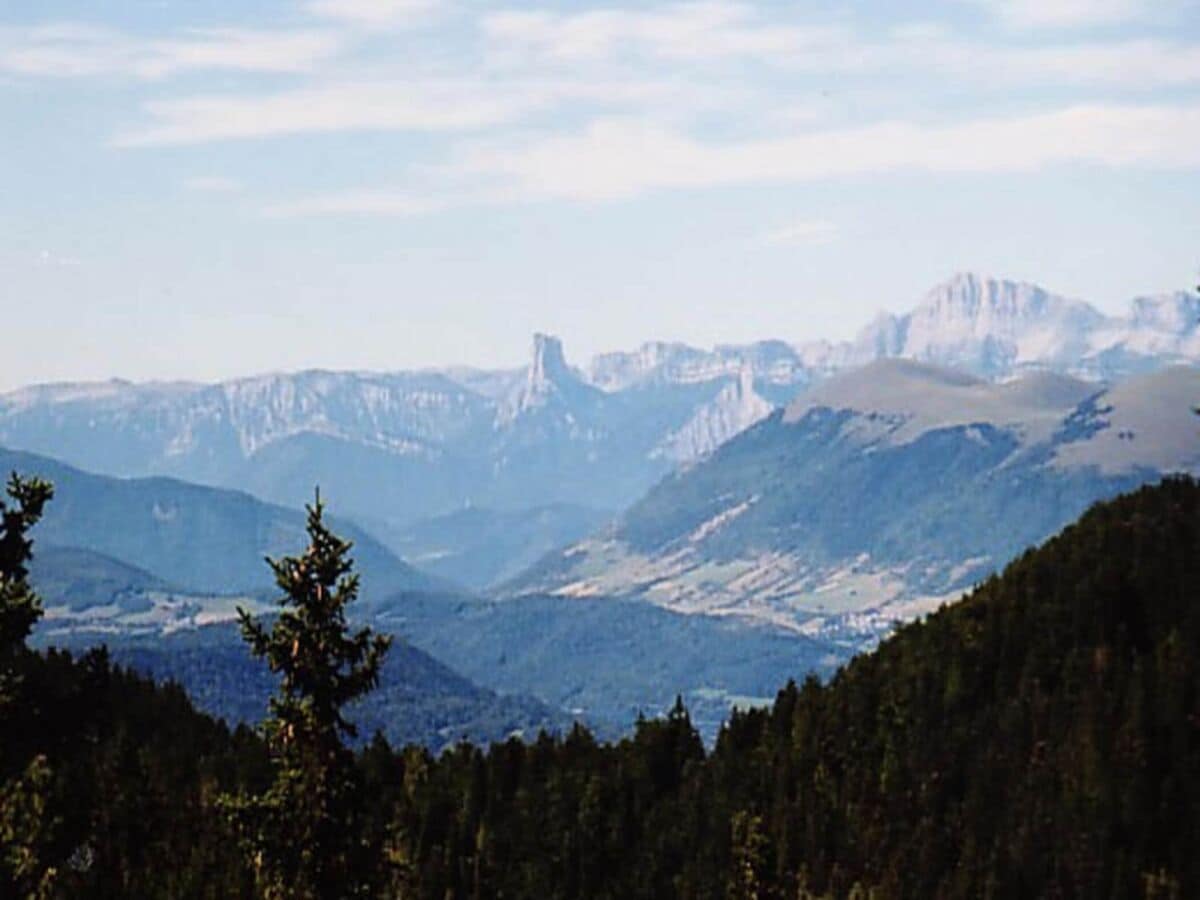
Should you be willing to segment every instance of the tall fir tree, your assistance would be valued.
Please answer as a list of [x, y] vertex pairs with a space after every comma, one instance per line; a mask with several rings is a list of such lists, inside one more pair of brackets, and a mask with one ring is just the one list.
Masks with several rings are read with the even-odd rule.
[[[32, 556], [32, 541], [27, 534], [42, 516], [45, 504], [54, 496], [51, 484], [36, 478], [24, 479], [13, 472], [7, 485], [8, 503], [0, 499], [0, 737], [12, 727], [9, 714], [13, 706], [21, 702], [22, 669], [28, 652], [25, 642], [42, 613], [41, 601], [29, 583], [27, 564]], [[56, 877], [55, 869], [43, 861], [43, 851], [52, 824], [46, 809], [51, 772], [44, 756], [9, 758], [8, 747], [0, 746], [0, 895], [34, 899], [51, 895]], [[11, 777], [5, 778], [14, 764], [19, 770]]]
[[28, 563], [32, 555], [32, 542], [27, 533], [41, 517], [45, 504], [53, 497], [53, 488], [49, 483], [36, 478], [24, 479], [13, 472], [7, 485], [8, 503], [0, 499], [0, 715], [16, 689], [21, 656], [26, 652], [25, 641], [42, 613], [40, 600], [28, 582]]
[[332, 533], [324, 522], [320, 494], [307, 510], [308, 547], [301, 556], [268, 561], [281, 591], [280, 612], [269, 629], [239, 609], [243, 638], [282, 680], [262, 729], [273, 759], [274, 781], [264, 794], [225, 798], [225, 804], [255, 873], [262, 896], [269, 898], [342, 898], [368, 895], [379, 868], [380, 848], [368, 846], [360, 822], [361, 788], [352, 753], [344, 741], [356, 733], [342, 712], [346, 704], [374, 689], [391, 639], [364, 627], [351, 633], [345, 608], [357, 598], [360, 578], [352, 572], [351, 544]]

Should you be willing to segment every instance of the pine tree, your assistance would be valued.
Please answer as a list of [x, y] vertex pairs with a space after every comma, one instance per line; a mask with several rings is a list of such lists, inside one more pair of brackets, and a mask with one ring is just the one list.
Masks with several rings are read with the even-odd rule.
[[732, 868], [727, 883], [726, 897], [730, 900], [758, 900], [765, 895], [763, 883], [764, 878], [766, 838], [763, 832], [763, 822], [761, 817], [745, 811], [739, 811], [733, 815], [731, 822], [731, 836]]
[[[27, 564], [32, 557], [32, 543], [27, 532], [40, 519], [44, 507], [54, 494], [51, 484], [35, 478], [26, 480], [13, 473], [6, 487], [12, 506], [0, 500], [0, 736], [10, 729], [9, 709], [20, 700], [21, 666], [28, 651], [24, 643], [42, 613], [40, 600], [28, 582]], [[6, 759], [5, 747], [0, 746], [0, 780], [6, 769], [16, 761], [21, 770], [13, 777], [0, 782], [0, 895], [28, 898], [49, 896], [56, 876], [55, 870], [43, 862], [42, 850], [52, 823], [46, 811], [51, 773], [45, 757]]]
[[346, 607], [356, 599], [360, 583], [349, 554], [351, 545], [331, 532], [324, 523], [320, 494], [307, 510], [308, 547], [301, 556], [268, 561], [283, 595], [279, 601], [281, 609], [270, 630], [239, 608], [243, 638], [281, 679], [279, 691], [270, 701], [270, 715], [262, 727], [273, 758], [274, 782], [264, 794], [224, 799], [227, 809], [253, 867], [264, 898], [336, 898], [366, 895], [378, 867], [378, 854], [364, 845], [358, 813], [360, 790], [353, 754], [343, 741], [356, 735], [354, 727], [343, 717], [343, 706], [375, 688], [390, 639], [365, 627], [351, 633], [346, 620]]
[[0, 500], [0, 715], [7, 703], [12, 701], [19, 677], [18, 668], [21, 655], [25, 652], [25, 640], [42, 614], [40, 600], [29, 584], [27, 564], [32, 554], [32, 542], [27, 535], [28, 530], [40, 519], [45, 505], [53, 496], [53, 488], [49, 483], [36, 478], [25, 480], [13, 472], [7, 486], [7, 492], [14, 506]]

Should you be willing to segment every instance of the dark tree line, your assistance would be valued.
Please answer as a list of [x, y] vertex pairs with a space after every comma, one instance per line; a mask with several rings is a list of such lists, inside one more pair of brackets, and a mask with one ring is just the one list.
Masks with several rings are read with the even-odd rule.
[[114, 669], [99, 652], [75, 661], [62, 654], [16, 653], [19, 702], [3, 706], [0, 896], [369, 896], [437, 898], [1191, 897], [1200, 890], [1200, 484], [1176, 477], [1097, 507], [1047, 545], [1026, 554], [962, 600], [899, 632], [822, 685], [813, 679], [783, 687], [771, 708], [736, 713], [706, 754], [682, 704], [614, 744], [599, 743], [583, 728], [480, 748], [464, 743], [436, 758], [420, 748], [392, 748], [379, 736], [352, 753], [337, 722], [341, 704], [369, 688], [382, 644], [349, 632], [339, 614], [354, 594], [344, 543], [318, 530], [306, 555], [278, 564], [284, 611], [271, 630], [246, 622], [247, 635], [284, 679], [265, 732], [233, 731], [193, 711], [182, 693]]

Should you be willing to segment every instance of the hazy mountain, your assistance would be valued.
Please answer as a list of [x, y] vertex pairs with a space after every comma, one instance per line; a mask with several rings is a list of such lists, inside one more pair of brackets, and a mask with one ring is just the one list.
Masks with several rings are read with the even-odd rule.
[[729, 439], [769, 415], [773, 408], [771, 403], [755, 390], [753, 372], [746, 366], [739, 374], [737, 381], [728, 384], [709, 402], [701, 406], [681, 428], [667, 436], [655, 449], [654, 453], [678, 463], [685, 463], [707, 455]]
[[842, 353], [846, 362], [860, 363], [883, 357], [899, 357], [962, 369], [987, 378], [1006, 378], [1026, 370], [1049, 370], [1109, 381], [1176, 363], [1200, 361], [1200, 297], [1183, 292], [1133, 300], [1126, 317], [1108, 317], [1086, 302], [1057, 296], [1031, 284], [993, 279], [973, 274], [961, 274], [933, 289], [913, 311], [903, 315], [882, 314]]
[[[273, 576], [262, 558], [301, 551], [306, 542], [304, 513], [272, 505], [241, 492], [200, 486], [168, 478], [121, 479], [91, 474], [46, 457], [0, 449], [0, 470], [45, 477], [54, 483], [55, 496], [36, 532], [37, 545], [75, 549], [73, 554], [60, 548], [38, 564], [41, 578], [65, 580], [74, 572], [93, 570], [88, 579], [112, 582], [118, 588], [122, 579], [141, 590], [175, 591], [198, 597], [247, 595], [273, 590]], [[445, 584], [405, 564], [358, 527], [335, 517], [331, 520], [339, 533], [355, 542], [353, 555], [363, 576], [363, 595], [369, 604], [401, 590], [436, 588]], [[52, 565], [56, 559], [65, 567], [56, 571]]]
[[378, 373], [311, 371], [244, 378], [213, 385], [110, 382], [35, 386], [0, 396], [0, 442], [106, 474], [124, 476], [168, 475], [199, 483], [242, 489], [271, 502], [294, 506], [320, 483], [343, 514], [395, 527], [473, 506], [512, 512], [562, 503], [609, 509], [626, 508], [673, 468], [700, 460], [725, 441], [832, 375], [881, 358], [902, 358], [961, 369], [994, 381], [1037, 370], [1111, 381], [1181, 362], [1200, 361], [1200, 298], [1185, 293], [1135, 299], [1126, 316], [1106, 316], [1083, 301], [1059, 297], [1036, 286], [967, 274], [939, 285], [905, 314], [882, 314], [851, 342], [793, 345], [779, 339], [703, 350], [676, 343], [650, 342], [631, 352], [608, 353], [573, 367], [556, 337], [535, 335], [529, 364], [520, 370], [447, 369], [440, 371]]
[[1101, 314], [1086, 303], [1057, 297], [1036, 286], [963, 274], [932, 290], [916, 309], [902, 316], [883, 314], [858, 335], [851, 357], [863, 360], [885, 357], [900, 357], [957, 368], [989, 377], [1002, 377], [1028, 366], [1066, 371], [1076, 370], [1088, 354], [1090, 333], [1106, 321]]
[[772, 387], [783, 387], [793, 392], [796, 387], [808, 383], [812, 378], [811, 368], [805, 361], [802, 353], [782, 340], [769, 340], [746, 345], [720, 345], [709, 351], [678, 343], [648, 342], [632, 352], [616, 352], [597, 355], [586, 368], [588, 381], [606, 392], [619, 392], [634, 386], [660, 383], [689, 384], [708, 382], [722, 378], [737, 378], [747, 371], [769, 391]]
[[444, 373], [336, 373], [315, 371], [241, 379], [216, 385], [106, 383], [94, 385], [45, 385], [0, 396], [0, 441], [105, 474], [121, 476], [170, 475], [199, 483], [243, 489], [272, 502], [295, 505], [319, 483], [344, 514], [398, 526], [472, 505], [513, 511], [559, 503], [615, 508], [631, 503], [674, 464], [656, 449], [737, 380], [718, 376], [709, 381], [634, 387], [617, 394], [603, 392], [567, 364], [558, 339], [537, 334], [529, 367], [518, 374], [455, 370]]
[[552, 706], [576, 714], [610, 734], [627, 732], [640, 712], [652, 716], [668, 709], [681, 693], [702, 733], [711, 740], [733, 706], [765, 705], [782, 682], [813, 672], [827, 675], [849, 655], [831, 642], [758, 622], [685, 615], [636, 600], [526, 596], [498, 601], [441, 595], [411, 594], [393, 600], [376, 620], [380, 627], [405, 635], [413, 643], [479, 683], [504, 692], [534, 695]]
[[[437, 752], [463, 739], [484, 743], [506, 739], [513, 734], [535, 735], [539, 730], [559, 731], [570, 727], [572, 717], [529, 696], [498, 694], [466, 678], [401, 638], [394, 642], [383, 664], [379, 686], [364, 700], [353, 705], [349, 718], [358, 726], [360, 740], [368, 740], [379, 730], [398, 746], [414, 742]], [[170, 680], [182, 685], [198, 708], [233, 723], [258, 723], [265, 715], [278, 679], [261, 660], [253, 658], [235, 626], [226, 623], [160, 635], [101, 634], [113, 661], [159, 680]], [[64, 646], [78, 651], [90, 646], [99, 638], [94, 634], [60, 634], [39, 629], [35, 644]]]
[[1178, 366], [1109, 387], [1043, 372], [1001, 384], [909, 361], [886, 360], [831, 379], [724, 445], [707, 459], [662, 481], [613, 526], [548, 557], [508, 586], [509, 593], [533, 592], [567, 596], [635, 596], [681, 612], [758, 617], [809, 633], [857, 642], [969, 585], [1078, 516], [1090, 504], [1171, 471], [1196, 471], [1200, 465], [1200, 422], [1190, 411], [1200, 398], [1200, 370]]
[[499, 510], [473, 507], [399, 526], [367, 525], [389, 548], [424, 571], [450, 579], [469, 588], [482, 589], [513, 577], [552, 550], [589, 534], [612, 517], [612, 513], [572, 504], [555, 504], [523, 510]]

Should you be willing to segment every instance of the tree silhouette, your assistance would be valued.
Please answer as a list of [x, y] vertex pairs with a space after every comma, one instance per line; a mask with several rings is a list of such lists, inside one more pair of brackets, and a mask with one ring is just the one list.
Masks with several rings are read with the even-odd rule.
[[0, 500], [0, 710], [10, 700], [19, 676], [17, 670], [20, 656], [25, 652], [25, 640], [42, 614], [40, 600], [29, 584], [27, 564], [32, 554], [32, 542], [26, 533], [41, 517], [44, 506], [53, 496], [53, 488], [49, 483], [36, 478], [26, 480], [13, 473], [8, 481], [7, 492], [12, 504]]
[[369, 875], [375, 867], [365, 863], [364, 854], [375, 855], [360, 837], [360, 787], [352, 753], [343, 741], [356, 733], [343, 714], [344, 706], [374, 688], [390, 639], [365, 627], [352, 633], [346, 621], [346, 607], [356, 599], [360, 582], [349, 554], [351, 544], [332, 533], [324, 523], [320, 493], [307, 509], [308, 547], [301, 556], [268, 561], [283, 595], [279, 600], [281, 610], [269, 629], [239, 608], [243, 638], [281, 679], [279, 690], [270, 702], [270, 716], [261, 726], [272, 756], [275, 780], [264, 794], [226, 798], [225, 803], [256, 874], [261, 893], [268, 898], [328, 898], [364, 895], [370, 890]]
[[[54, 496], [51, 484], [36, 478], [25, 480], [13, 472], [6, 488], [11, 504], [0, 500], [0, 736], [10, 731], [9, 708], [20, 700], [21, 668], [28, 651], [24, 643], [42, 613], [40, 600], [29, 584], [27, 564], [32, 555], [32, 542], [27, 533], [41, 517], [45, 504]], [[42, 860], [42, 845], [46, 842], [49, 819], [46, 813], [47, 794], [51, 773], [44, 755], [37, 755], [14, 777], [0, 783], [0, 895], [38, 898], [50, 895], [57, 873]]]

